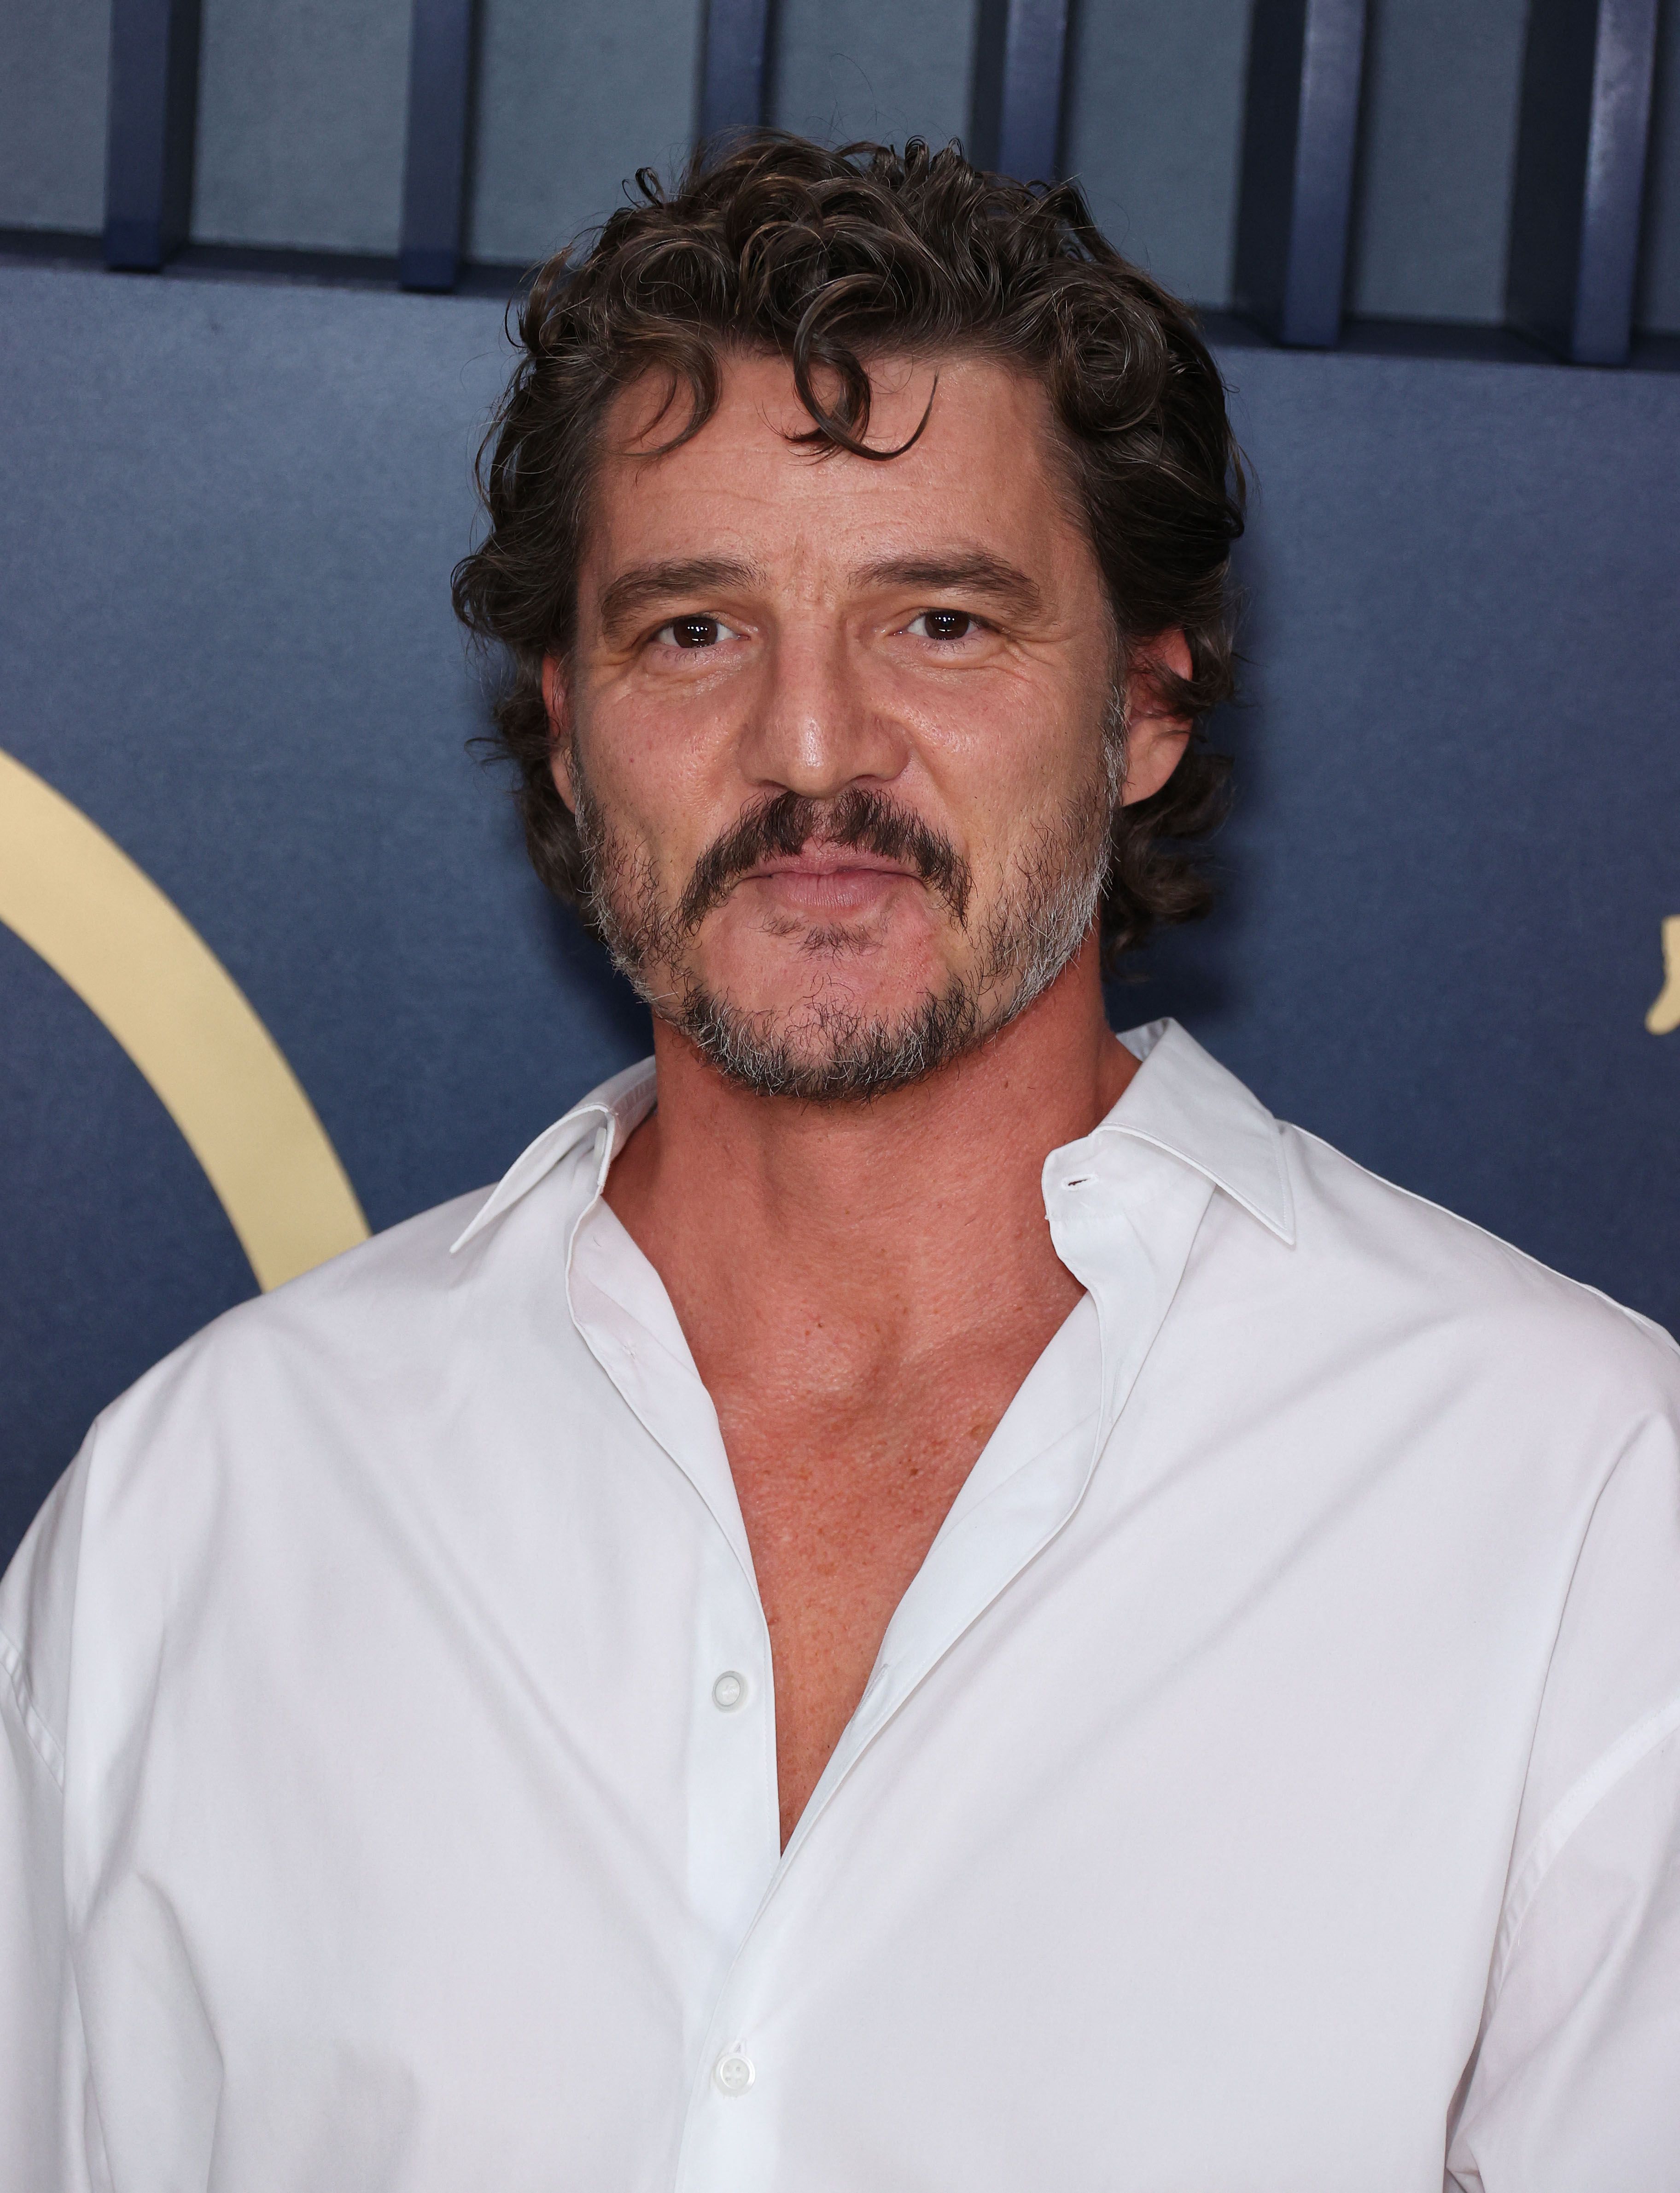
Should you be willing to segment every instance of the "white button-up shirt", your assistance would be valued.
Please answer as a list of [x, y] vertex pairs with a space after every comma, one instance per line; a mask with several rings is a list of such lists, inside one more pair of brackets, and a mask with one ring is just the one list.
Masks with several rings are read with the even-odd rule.
[[9, 2193], [1169, 2193], [1671, 2192], [1680, 2183], [1680, 1365], [1655, 1329], [1284, 1126], [1170, 1023], [1125, 1039], [1146, 1062], [1113, 1114], [1042, 1172], [1056, 1250], [1087, 1291], [1001, 1420], [891, 1624], [869, 1686], [785, 1852], [779, 1848], [771, 1648], [717, 1420], [662, 1285], [600, 1197], [615, 1148], [653, 1101], [651, 1068], [610, 1082], [527, 1151], [492, 1196], [426, 1215], [210, 1327], [102, 1417], [0, 1588], [0, 2181]]

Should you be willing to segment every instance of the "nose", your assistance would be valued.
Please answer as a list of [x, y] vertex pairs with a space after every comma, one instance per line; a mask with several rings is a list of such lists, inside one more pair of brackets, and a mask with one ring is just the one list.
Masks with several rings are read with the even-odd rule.
[[743, 771], [756, 789], [791, 791], [810, 799], [830, 799], [858, 782], [881, 785], [895, 780], [906, 764], [909, 747], [903, 729], [872, 700], [863, 665], [848, 646], [845, 633], [813, 619], [777, 634], [741, 740], [739, 759]]

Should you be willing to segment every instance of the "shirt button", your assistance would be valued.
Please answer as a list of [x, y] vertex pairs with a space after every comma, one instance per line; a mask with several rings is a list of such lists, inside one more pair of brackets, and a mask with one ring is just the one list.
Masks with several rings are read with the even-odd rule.
[[715, 2064], [714, 2076], [718, 2087], [725, 2096], [735, 2097], [743, 2094], [752, 2086], [755, 2075], [754, 2067], [749, 2059], [737, 2052], [731, 2051], [722, 2055]]
[[745, 1701], [748, 1687], [745, 1677], [737, 1671], [726, 1670], [717, 1678], [712, 1688], [712, 1695], [714, 1704], [722, 1712], [733, 1712]]

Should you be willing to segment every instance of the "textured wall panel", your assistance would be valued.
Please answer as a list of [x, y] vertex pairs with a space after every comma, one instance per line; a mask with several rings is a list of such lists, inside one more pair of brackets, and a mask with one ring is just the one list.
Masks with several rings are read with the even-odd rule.
[[[310, 1095], [375, 1227], [486, 1179], [582, 1090], [644, 1046], [641, 1016], [528, 875], [507, 799], [463, 752], [480, 707], [447, 602], [448, 575], [473, 526], [469, 457], [506, 366], [499, 306], [479, 301], [0, 269], [0, 545], [14, 578], [0, 599], [0, 741], [106, 828], [181, 908], [240, 984]], [[91, 1016], [8, 934], [0, 966], [7, 1094], [0, 1104], [9, 1223], [0, 1231], [1, 1506], [20, 1525], [91, 1409], [251, 1281], [224, 1217], [159, 1104]]]
[[480, 47], [473, 175], [469, 202], [467, 249], [472, 258], [524, 263], [542, 257], [622, 203], [624, 182], [642, 164], [668, 171], [685, 156], [697, 118], [701, 0], [623, 0], [611, 8], [555, 5], [553, 0], [480, 0]]
[[1652, 112], [1640, 284], [1635, 307], [1636, 325], [1653, 331], [1680, 333], [1680, 0], [1663, 0], [1660, 11], [1656, 75]]
[[197, 240], [383, 253], [396, 249], [401, 184], [410, 0], [203, 0], [199, 126], [192, 230]]
[[1110, 0], [1075, 10], [1065, 138], [1067, 168], [1081, 179], [1098, 220], [1119, 247], [1176, 291], [1207, 306], [1230, 303], [1251, 0]]
[[111, 0], [0, 0], [0, 226], [98, 232], [102, 225], [106, 141], [106, 98], [111, 35]]
[[1261, 486], [1242, 563], [1253, 603], [1246, 638], [1252, 705], [1227, 723], [1241, 791], [1221, 854], [1231, 879], [1224, 911], [1157, 953], [1160, 973], [1127, 1011], [1177, 1009], [1272, 1105], [1380, 1171], [1680, 1330], [1680, 1032], [1653, 1037], [1643, 1022], [1663, 982], [1660, 922], [1680, 909], [1680, 628], [1673, 610], [1680, 524], [1671, 483], [1680, 424], [1680, 376], [1253, 349], [1224, 358]]
[[916, 7], [900, 9], [879, 0], [782, 0], [777, 9], [769, 120], [837, 146], [856, 138], [882, 138], [894, 146], [916, 135], [936, 146], [967, 133], [977, 11], [971, 0], [920, 0]]
[[1369, 0], [1362, 145], [1350, 278], [1350, 310], [1373, 315], [1497, 324], [1504, 318], [1505, 251], [1528, 0]]
[[919, 0], [915, 7], [893, 7], [878, 0], [778, 0], [769, 117], [777, 124], [834, 144], [866, 137], [899, 143], [918, 134], [936, 146], [966, 133], [968, 125], [977, 10], [972, 0]]

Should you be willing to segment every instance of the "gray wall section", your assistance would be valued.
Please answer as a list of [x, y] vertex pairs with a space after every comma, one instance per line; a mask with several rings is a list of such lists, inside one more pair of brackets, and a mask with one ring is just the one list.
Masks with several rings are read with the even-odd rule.
[[769, 108], [774, 123], [834, 144], [868, 138], [900, 144], [917, 135], [936, 146], [967, 133], [977, 12], [972, 0], [919, 0], [911, 7], [883, 5], [881, 0], [781, 0]]
[[199, 116], [192, 220], [192, 236], [201, 241], [389, 254], [397, 248], [403, 161], [410, 11], [408, 0], [203, 0]]
[[1088, 0], [1075, 15], [1064, 135], [1066, 165], [1083, 183], [1099, 224], [1120, 248], [1174, 290], [1208, 307], [1229, 303], [1251, 0]]
[[467, 225], [467, 249], [474, 258], [524, 263], [544, 255], [621, 203], [626, 180], [643, 164], [669, 172], [685, 156], [696, 123], [701, 26], [701, 0], [616, 0], [611, 7], [557, 5], [554, 0], [482, 0], [474, 163]]
[[102, 226], [105, 171], [106, 110], [110, 39], [111, 0], [0, 0], [0, 226], [91, 232]]
[[1497, 324], [1503, 319], [1505, 248], [1528, 5], [1521, 0], [1370, 0], [1357, 205], [1351, 250], [1350, 308], [1370, 315]]

